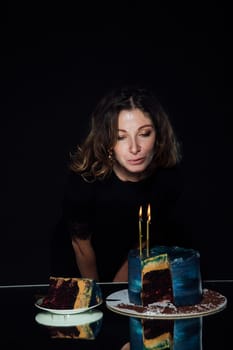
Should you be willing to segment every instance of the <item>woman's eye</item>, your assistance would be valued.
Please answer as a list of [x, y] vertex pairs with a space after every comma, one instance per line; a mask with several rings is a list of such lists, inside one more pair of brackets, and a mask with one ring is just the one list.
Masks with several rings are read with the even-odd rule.
[[122, 140], [126, 137], [122, 135], [118, 135], [117, 138], [117, 140]]
[[145, 137], [146, 137], [150, 136], [151, 132], [152, 131], [144, 131], [146, 132], [142, 132], [138, 135]]

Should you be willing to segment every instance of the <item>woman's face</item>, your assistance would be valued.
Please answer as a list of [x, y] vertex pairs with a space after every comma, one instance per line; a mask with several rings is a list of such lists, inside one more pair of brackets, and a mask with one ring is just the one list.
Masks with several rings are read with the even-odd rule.
[[118, 136], [117, 141], [113, 149], [115, 161], [113, 168], [114, 171], [119, 178], [124, 181], [138, 181], [141, 177], [142, 172], [149, 166], [154, 154], [154, 147], [156, 136], [155, 129], [151, 119], [140, 110], [138, 109], [134, 109], [132, 110], [124, 110], [120, 112], [118, 119]]

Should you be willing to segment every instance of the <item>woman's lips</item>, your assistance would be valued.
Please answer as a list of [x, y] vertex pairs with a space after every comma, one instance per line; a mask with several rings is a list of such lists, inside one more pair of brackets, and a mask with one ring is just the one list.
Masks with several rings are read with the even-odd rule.
[[139, 165], [143, 163], [144, 162], [144, 158], [140, 158], [138, 159], [132, 159], [128, 160], [128, 163], [132, 165]]

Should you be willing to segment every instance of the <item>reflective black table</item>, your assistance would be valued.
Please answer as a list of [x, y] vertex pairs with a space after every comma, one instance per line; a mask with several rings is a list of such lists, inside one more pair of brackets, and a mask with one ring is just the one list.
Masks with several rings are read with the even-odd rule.
[[[130, 329], [129, 324], [131, 317], [113, 312], [107, 308], [105, 301], [106, 297], [113, 293], [127, 288], [127, 283], [101, 283], [100, 285], [102, 290], [104, 301], [101, 305], [92, 310], [95, 314], [103, 315], [97, 319], [96, 335], [90, 339], [79, 339], [69, 338], [68, 332], [61, 332], [60, 337], [54, 337], [56, 327], [38, 323], [38, 315], [44, 312], [35, 306], [35, 302], [42, 296], [46, 295], [48, 289], [48, 285], [0, 286], [0, 304], [1, 334], [0, 343], [1, 349], [15, 348], [20, 349], [84, 349], [103, 349], [120, 350], [130, 339]], [[201, 344], [194, 350], [199, 350], [232, 349], [232, 344], [231, 333], [233, 329], [232, 325], [233, 303], [233, 281], [203, 281], [203, 287], [216, 291], [220, 293], [227, 298], [227, 306], [219, 312], [201, 318], [202, 329], [201, 330]], [[62, 327], [63, 331], [71, 327]]]

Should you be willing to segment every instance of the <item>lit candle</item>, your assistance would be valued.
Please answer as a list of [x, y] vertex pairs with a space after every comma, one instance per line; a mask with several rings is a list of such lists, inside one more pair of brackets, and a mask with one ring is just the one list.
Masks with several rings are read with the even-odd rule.
[[142, 206], [140, 206], [139, 213], [139, 245], [140, 257], [142, 254]]
[[149, 238], [150, 240], [149, 233], [149, 227], [151, 220], [151, 211], [150, 204], [148, 204], [147, 213], [147, 229], [146, 244], [147, 253], [147, 257], [149, 257]]

